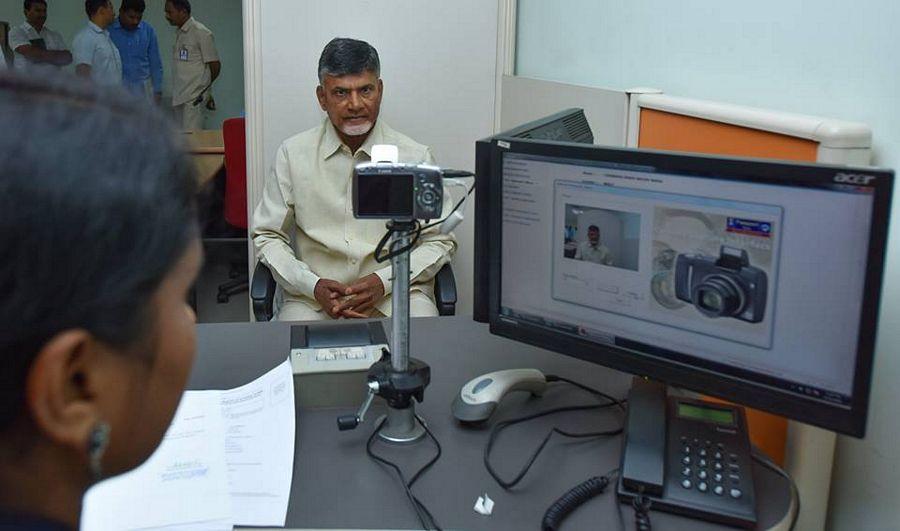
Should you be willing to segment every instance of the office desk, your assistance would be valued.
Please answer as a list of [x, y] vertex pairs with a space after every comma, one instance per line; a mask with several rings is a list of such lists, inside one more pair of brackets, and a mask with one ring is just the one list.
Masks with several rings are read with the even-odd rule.
[[[414, 493], [426, 504], [444, 529], [489, 530], [538, 530], [546, 508], [564, 492], [591, 476], [600, 475], [618, 466], [621, 437], [577, 441], [554, 437], [518, 488], [508, 492], [499, 487], [483, 467], [482, 454], [489, 430], [458, 427], [449, 412], [451, 400], [466, 381], [485, 372], [508, 368], [533, 367], [594, 386], [614, 396], [625, 397], [631, 377], [590, 363], [490, 335], [487, 326], [473, 322], [469, 316], [412, 319], [411, 354], [430, 363], [433, 375], [423, 403], [416, 407], [443, 446], [443, 456], [414, 487]], [[416, 529], [417, 521], [394, 472], [367, 457], [364, 445], [381, 410], [373, 406], [364, 423], [354, 431], [338, 432], [335, 417], [352, 409], [298, 409], [295, 462], [287, 527], [329, 529]], [[289, 323], [198, 324], [198, 355], [188, 386], [193, 389], [230, 389], [256, 378], [283, 361], [289, 353]], [[552, 416], [508, 429], [497, 441], [492, 458], [496, 469], [507, 478], [513, 476], [553, 424], [580, 432], [614, 426], [622, 420], [615, 412], [585, 411]], [[591, 403], [590, 396], [567, 385], [553, 384], [542, 398], [531, 398], [525, 393], [512, 393], [501, 403], [493, 420], [512, 417], [561, 405]], [[758, 465], [754, 470], [760, 526], [768, 529], [785, 518], [791, 501], [788, 482]], [[563, 531], [619, 528], [612, 485], [604, 494], [584, 504], [564, 522]], [[434, 454], [432, 443], [427, 440], [403, 448], [378, 444], [375, 451], [399, 464], [409, 476]], [[708, 530], [722, 527], [651, 510], [651, 518], [654, 530]], [[485, 517], [472, 511], [476, 498], [486, 492], [496, 503], [493, 516]], [[633, 513], [628, 506], [621, 506], [627, 530], [633, 529]]]
[[222, 130], [199, 130], [184, 132], [188, 140], [190, 151], [196, 166], [199, 182], [201, 186], [213, 179], [224, 165], [224, 143]]

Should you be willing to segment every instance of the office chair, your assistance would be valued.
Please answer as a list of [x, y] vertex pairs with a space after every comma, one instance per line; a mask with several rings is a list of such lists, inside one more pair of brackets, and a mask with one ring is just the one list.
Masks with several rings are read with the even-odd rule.
[[[269, 321], [274, 317], [274, 302], [276, 287], [276, 282], [269, 268], [263, 262], [258, 262], [254, 271], [250, 293], [255, 319], [262, 322]], [[457, 299], [457, 289], [454, 274], [449, 263], [441, 267], [434, 280], [434, 294], [439, 316], [455, 315]]]
[[[225, 152], [226, 183], [224, 197], [223, 213], [226, 223], [236, 229], [242, 231], [240, 238], [246, 245], [247, 239], [246, 232], [248, 227], [247, 214], [247, 195], [246, 144], [245, 118], [232, 118], [223, 121], [223, 136]], [[218, 286], [217, 302], [222, 303], [228, 303], [230, 296], [249, 290], [249, 278], [243, 263], [234, 263], [229, 274], [231, 279]]]

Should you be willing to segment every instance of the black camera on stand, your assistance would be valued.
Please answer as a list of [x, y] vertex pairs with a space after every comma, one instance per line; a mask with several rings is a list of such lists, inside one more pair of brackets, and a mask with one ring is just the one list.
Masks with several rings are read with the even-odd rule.
[[[338, 418], [338, 426], [341, 431], [356, 428], [363, 419], [375, 396], [386, 399], [389, 408], [385, 419], [378, 424], [378, 435], [385, 441], [396, 443], [409, 443], [420, 439], [427, 431], [424, 422], [416, 415], [414, 399], [419, 402], [424, 401], [424, 390], [430, 382], [430, 368], [425, 362], [409, 357], [409, 304], [410, 270], [409, 255], [422, 230], [420, 222], [440, 218], [443, 206], [442, 170], [434, 166], [405, 164], [393, 162], [371, 162], [357, 165], [353, 174], [352, 193], [354, 216], [361, 219], [385, 219], [387, 232], [376, 248], [376, 261], [391, 260], [393, 277], [392, 304], [392, 332], [390, 352], [385, 352], [382, 360], [372, 365], [367, 376], [368, 395], [356, 414]], [[382, 255], [381, 251], [389, 237], [390, 243], [387, 254]]]
[[722, 245], [719, 258], [701, 255], [691, 255], [681, 254], [677, 256], [675, 268], [675, 284], [676, 298], [692, 304], [702, 313], [710, 318], [731, 317], [751, 323], [761, 322], [764, 317], [767, 298], [767, 276], [764, 270], [750, 265], [747, 251]]

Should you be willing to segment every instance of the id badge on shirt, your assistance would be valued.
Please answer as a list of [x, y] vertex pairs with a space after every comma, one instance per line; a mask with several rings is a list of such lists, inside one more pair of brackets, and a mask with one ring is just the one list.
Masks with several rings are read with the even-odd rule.
[[189, 56], [187, 47], [183, 45], [179, 51], [179, 60], [182, 61], [188, 61]]

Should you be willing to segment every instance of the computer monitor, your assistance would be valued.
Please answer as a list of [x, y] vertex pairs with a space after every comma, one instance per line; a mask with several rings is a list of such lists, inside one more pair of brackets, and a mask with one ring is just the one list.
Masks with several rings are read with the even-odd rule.
[[488, 270], [488, 311], [491, 332], [617, 369], [729, 400], [853, 436], [864, 436], [883, 270], [893, 176], [892, 171], [725, 158], [495, 137], [479, 156], [496, 171], [496, 188], [490, 196], [490, 217], [477, 219], [476, 231], [485, 235], [492, 244], [481, 266]]
[[[477, 141], [476, 146], [475, 215], [477, 224], [480, 220], [486, 223], [491, 213], [489, 206], [493, 183], [497, 182], [491, 163], [490, 152], [493, 138], [498, 137], [522, 138], [540, 140], [593, 144], [594, 138], [583, 110], [578, 108], [570, 108], [502, 132], [497, 135]], [[491, 244], [485, 231], [475, 233], [474, 308], [473, 314], [476, 321], [488, 322], [488, 308], [487, 285], [488, 271], [485, 266], [488, 250]]]

